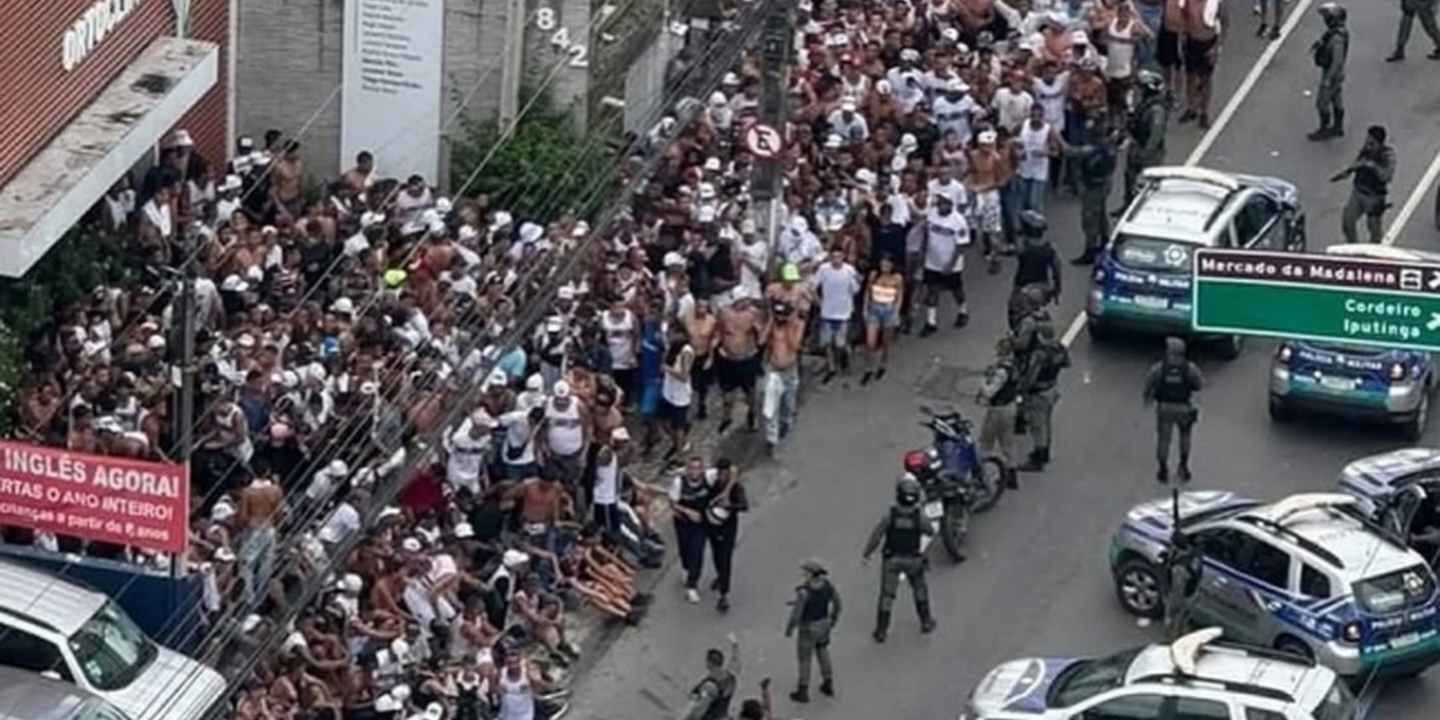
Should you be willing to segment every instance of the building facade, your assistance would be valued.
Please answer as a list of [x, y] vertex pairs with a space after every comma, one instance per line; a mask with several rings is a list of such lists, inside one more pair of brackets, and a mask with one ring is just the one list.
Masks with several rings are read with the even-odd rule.
[[231, 102], [226, 81], [232, 0], [47, 0], [7, 14], [0, 30], [0, 96], [0, 206], [0, 275], [19, 278], [121, 177], [156, 148], [177, 127], [189, 131], [201, 155], [217, 162], [226, 157]]

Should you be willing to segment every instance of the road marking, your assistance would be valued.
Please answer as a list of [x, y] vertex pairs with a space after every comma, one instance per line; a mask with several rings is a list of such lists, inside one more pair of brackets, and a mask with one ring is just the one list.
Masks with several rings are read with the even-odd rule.
[[1422, 177], [1418, 185], [1407, 199], [1387, 231], [1381, 243], [1385, 245], [1393, 245], [1397, 240], [1411, 217], [1418, 209], [1428, 195], [1430, 190], [1440, 175], [1440, 152], [1438, 152]]
[[1371, 711], [1383, 685], [1383, 681], [1368, 682], [1357, 700], [1357, 708], [1354, 716], [1355, 720], [1365, 720]]
[[[1232, 95], [1218, 117], [1186, 160], [1185, 166], [1192, 167], [1200, 163], [1232, 119], [1290, 35], [1303, 19], [1313, 0], [1300, 0], [1290, 13], [1278, 39], [1271, 41]], [[1075, 318], [1062, 336], [1061, 343], [1067, 347], [1071, 346], [1088, 321], [1088, 315], [1082, 310]], [[1397, 220], [1406, 217], [1403, 209]], [[1432, 166], [1432, 170], [1440, 173], [1440, 168]]]

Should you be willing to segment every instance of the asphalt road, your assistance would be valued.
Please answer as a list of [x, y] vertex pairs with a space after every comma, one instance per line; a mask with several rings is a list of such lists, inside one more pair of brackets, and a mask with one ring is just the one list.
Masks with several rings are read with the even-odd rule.
[[[1057, 413], [1056, 464], [1045, 474], [1022, 476], [1022, 488], [972, 525], [970, 561], [957, 568], [938, 558], [929, 583], [940, 629], [923, 637], [903, 587], [889, 644], [871, 642], [879, 563], [862, 567], [859, 554], [866, 535], [889, 501], [903, 450], [925, 444], [927, 432], [916, 424], [918, 403], [952, 402], [971, 413], [981, 371], [1003, 326], [1009, 267], [1000, 277], [971, 272], [972, 324], [925, 340], [905, 339], [886, 379], [863, 389], [843, 380], [807, 392], [795, 433], [774, 461], [749, 469], [747, 476], [759, 506], [744, 519], [730, 614], [684, 602], [675, 570], [662, 580], [651, 615], [639, 630], [628, 630], [575, 689], [575, 716], [605, 720], [676, 717], [702, 671], [702, 653], [734, 631], [742, 642], [743, 697], [753, 696], [758, 679], [773, 676], [778, 717], [954, 719], [973, 684], [994, 664], [1021, 656], [1103, 653], [1158, 638], [1158, 628], [1139, 626], [1115, 601], [1104, 558], [1108, 539], [1125, 508], [1166, 493], [1154, 480], [1152, 422], [1140, 403], [1140, 382], [1161, 348], [1154, 338], [1094, 345], [1082, 329], [1070, 334], [1074, 366], [1065, 377]], [[1208, 143], [1201, 165], [1285, 177], [1298, 184], [1309, 214], [1312, 248], [1339, 242], [1339, 215], [1349, 188], [1326, 180], [1353, 158], [1368, 123], [1389, 126], [1400, 160], [1395, 183], [1395, 217], [1440, 151], [1440, 95], [1433, 91], [1440, 64], [1423, 60], [1422, 35], [1412, 40], [1410, 62], [1386, 66], [1398, 13], [1352, 13], [1348, 138], [1319, 146], [1304, 140], [1314, 121], [1309, 44], [1322, 30], [1312, 10], [1266, 63], [1245, 5], [1231, 0], [1237, 28], [1221, 64], [1216, 112], [1236, 89], [1250, 86], [1242, 103]], [[1266, 374], [1274, 343], [1256, 340], [1235, 362], [1201, 357], [1208, 384], [1196, 437], [1195, 488], [1224, 488], [1268, 497], [1331, 486], [1341, 465], [1349, 459], [1402, 445], [1393, 431], [1322, 422], [1271, 425], [1265, 405]], [[793, 643], [781, 635], [800, 560], [812, 556], [824, 559], [847, 604], [832, 647], [840, 696], [797, 707], [784, 698], [794, 683]], [[1418, 720], [1440, 701], [1440, 672], [1375, 691], [1371, 718]], [[1397, 237], [1402, 245], [1427, 246], [1437, 243], [1432, 188]], [[1052, 200], [1051, 225], [1067, 257], [1079, 250], [1077, 207], [1064, 199]], [[1077, 313], [1089, 278], [1081, 269], [1069, 269], [1057, 323], [1062, 330]], [[1181, 164], [1202, 139], [1192, 125], [1171, 129], [1170, 161]]]

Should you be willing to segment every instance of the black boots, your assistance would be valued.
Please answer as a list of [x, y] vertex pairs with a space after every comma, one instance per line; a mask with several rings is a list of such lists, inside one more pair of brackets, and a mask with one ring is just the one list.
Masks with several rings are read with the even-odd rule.
[[828, 697], [833, 697], [835, 694], [833, 680], [826, 678], [819, 686], [819, 691], [824, 695]]
[[925, 601], [917, 602], [917, 608], [921, 621], [921, 632], [927, 634], [932, 632], [936, 629], [937, 624], [931, 613], [929, 601]]
[[1029, 455], [1026, 462], [1019, 467], [1020, 471], [1033, 472], [1043, 471], [1050, 460], [1049, 448], [1035, 448]]
[[794, 692], [790, 693], [789, 698], [796, 703], [808, 703], [810, 699], [807, 687], [802, 685], [797, 688]]
[[1168, 483], [1169, 477], [1168, 465], [1162, 461], [1159, 464], [1156, 476], [1157, 481], [1163, 484]]
[[886, 639], [891, 618], [891, 613], [887, 611], [877, 611], [876, 627], [872, 635], [876, 643], [884, 643]]
[[1190, 470], [1188, 467], [1188, 458], [1182, 458], [1178, 470], [1178, 480], [1182, 483], [1188, 483], [1192, 478]]
[[1310, 141], [1323, 141], [1344, 136], [1343, 126], [1344, 116], [1344, 111], [1334, 113], [1333, 122], [1331, 117], [1322, 114], [1320, 127], [1306, 136]]

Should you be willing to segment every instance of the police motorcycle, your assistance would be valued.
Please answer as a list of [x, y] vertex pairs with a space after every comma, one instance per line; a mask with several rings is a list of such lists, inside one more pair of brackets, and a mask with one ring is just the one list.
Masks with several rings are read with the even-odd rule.
[[979, 513], [992, 509], [1004, 492], [1007, 467], [999, 457], [980, 455], [971, 423], [962, 417], [958, 411], [951, 409], [937, 412], [926, 406], [921, 406], [919, 411], [927, 417], [919, 423], [932, 432], [931, 447], [908, 451], [904, 457], [904, 470], [916, 477], [927, 490], [931, 485], [942, 488], [953, 486], [966, 499], [966, 512]]

